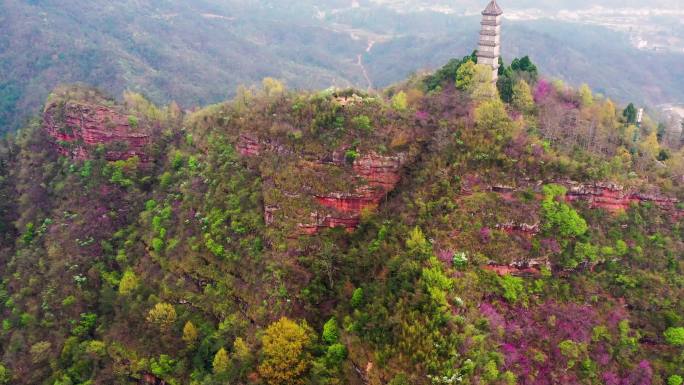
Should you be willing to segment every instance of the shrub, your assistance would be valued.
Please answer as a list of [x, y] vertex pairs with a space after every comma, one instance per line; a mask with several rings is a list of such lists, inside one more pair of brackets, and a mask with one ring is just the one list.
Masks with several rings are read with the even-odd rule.
[[251, 352], [246, 342], [240, 337], [235, 339], [233, 346], [233, 353], [234, 357], [239, 361], [243, 362], [247, 362], [251, 356]]
[[664, 336], [667, 343], [674, 346], [684, 346], [684, 327], [676, 327], [672, 328], [668, 328], [664, 333]]
[[668, 378], [667, 383], [669, 385], [682, 385], [682, 384], [684, 381], [684, 380], [681, 376], [677, 375], [673, 375]]
[[138, 277], [136, 275], [132, 270], [126, 270], [123, 275], [119, 284], [119, 294], [124, 295], [124, 296], [129, 294], [136, 289], [139, 283]]
[[364, 132], [369, 133], [374, 130], [373, 129], [372, 124], [370, 118], [367, 116], [363, 115], [353, 118], [352, 121], [356, 128]]
[[618, 256], [625, 256], [628, 252], [629, 251], [628, 246], [625, 241], [619, 239], [616, 243], [615, 250]]
[[158, 238], [154, 238], [152, 241], [152, 247], [156, 253], [161, 253], [163, 249], [164, 245], [164, 241]]
[[30, 349], [31, 358], [34, 363], [38, 363], [47, 360], [52, 346], [51, 342], [46, 341], [42, 341], [32, 345]]
[[403, 111], [407, 109], [408, 108], [408, 104], [406, 92], [401, 91], [395, 95], [392, 99], [392, 107], [397, 110], [399, 111]]
[[94, 329], [97, 319], [97, 315], [93, 313], [83, 313], [79, 316], [81, 316], [80, 322], [78, 322], [72, 330], [72, 334], [75, 336], [83, 337], [90, 333]]
[[104, 342], [100, 341], [94, 341], [96, 340], [88, 342], [88, 343], [85, 350], [89, 354], [98, 357], [104, 357], [106, 354], [106, 346]]
[[153, 199], [151, 199], [145, 202], [145, 209], [146, 211], [150, 211], [154, 210], [157, 206], [157, 202]]
[[523, 279], [519, 277], [509, 276], [505, 276], [499, 281], [503, 289], [503, 295], [505, 299], [509, 302], [513, 303], [518, 301], [520, 297], [524, 292], [524, 288]]
[[353, 164], [355, 161], [359, 156], [359, 154], [356, 149], [350, 149], [345, 152], [345, 158], [348, 163]]
[[176, 151], [173, 156], [173, 158], [171, 164], [172, 168], [177, 171], [181, 169], [184, 165], [185, 163], [185, 159], [182, 153]]
[[176, 361], [169, 356], [165, 354], [161, 354], [158, 359], [152, 359], [150, 363], [150, 368], [153, 374], [159, 377], [163, 377], [167, 376], [171, 374], [175, 371]]
[[573, 209], [568, 205], [558, 199], [564, 197], [567, 191], [564, 187], [557, 185], [547, 185], [543, 187], [544, 199], [542, 203], [542, 213], [544, 221], [543, 227], [547, 232], [556, 231], [559, 236], [566, 238], [579, 236], [585, 234], [588, 229], [586, 221]]
[[347, 356], [347, 350], [345, 346], [339, 343], [335, 343], [328, 347], [325, 358], [328, 365], [333, 367], [338, 366], [341, 362], [345, 360]]
[[461, 270], [466, 268], [469, 261], [465, 252], [458, 252], [454, 253], [452, 261], [453, 261], [453, 266], [458, 269]]
[[409, 379], [405, 373], [402, 372], [396, 375], [395, 375], [393, 379], [389, 382], [389, 385], [410, 385]]
[[0, 385], [5, 385], [10, 383], [11, 378], [11, 374], [9, 370], [2, 364], [0, 364]]

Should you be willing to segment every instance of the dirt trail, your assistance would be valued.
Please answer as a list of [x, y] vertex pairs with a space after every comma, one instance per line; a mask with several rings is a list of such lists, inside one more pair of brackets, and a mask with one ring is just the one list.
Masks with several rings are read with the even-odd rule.
[[[363, 54], [359, 54], [358, 56], [357, 54], [357, 65], [360, 67], [364, 77], [365, 78], [368, 85], [368, 89], [369, 91], [373, 89], [373, 84], [363, 62]], [[370, 40], [366, 49], [365, 53], [370, 53], [376, 42], [372, 40]]]

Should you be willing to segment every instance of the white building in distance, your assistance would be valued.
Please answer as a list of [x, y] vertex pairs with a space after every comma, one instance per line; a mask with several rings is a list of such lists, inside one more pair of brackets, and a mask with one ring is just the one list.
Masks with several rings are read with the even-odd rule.
[[491, 66], [493, 70], [493, 81], [496, 82], [498, 78], [499, 63], [501, 39], [501, 24], [503, 12], [496, 0], [492, 0], [482, 13], [483, 17], [481, 24], [482, 25], [477, 55], [479, 64]]

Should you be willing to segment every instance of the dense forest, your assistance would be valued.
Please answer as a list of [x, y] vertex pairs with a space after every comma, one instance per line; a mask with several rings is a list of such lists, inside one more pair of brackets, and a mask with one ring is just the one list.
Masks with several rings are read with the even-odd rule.
[[527, 56], [502, 66], [495, 86], [490, 71], [469, 56], [453, 60], [433, 74], [416, 76], [376, 94], [352, 89], [312, 92], [290, 91], [279, 81], [267, 77], [260, 88], [239, 87], [234, 99], [189, 113], [174, 103], [159, 107], [138, 94], [127, 91], [118, 101], [93, 88], [61, 85], [49, 95], [41, 115], [0, 142], [0, 362], [0, 384], [90, 385], [95, 384], [262, 384], [267, 385], [332, 384], [535, 384], [682, 385], [684, 368], [684, 154], [682, 138], [669, 136], [662, 126], [630, 105], [619, 105], [584, 85], [576, 89], [545, 77]]

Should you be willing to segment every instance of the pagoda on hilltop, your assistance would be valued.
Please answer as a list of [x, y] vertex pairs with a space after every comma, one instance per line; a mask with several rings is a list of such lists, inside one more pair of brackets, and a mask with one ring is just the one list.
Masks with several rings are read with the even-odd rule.
[[502, 20], [503, 11], [497, 3], [496, 0], [492, 0], [482, 13], [483, 17], [481, 24], [482, 25], [477, 55], [479, 64], [487, 65], [492, 67], [493, 74], [492, 78], [495, 83], [498, 79], [498, 75], [500, 51], [501, 20]]

